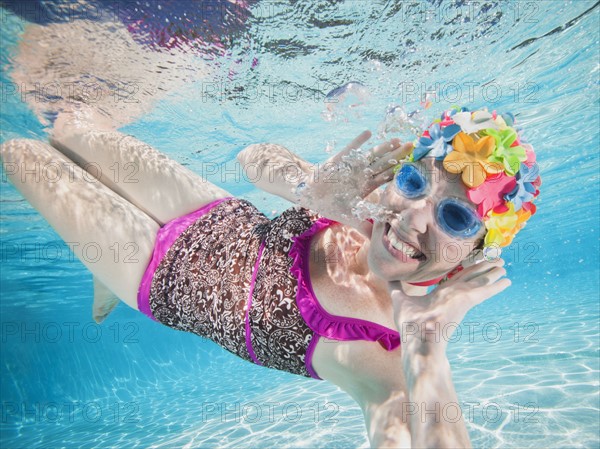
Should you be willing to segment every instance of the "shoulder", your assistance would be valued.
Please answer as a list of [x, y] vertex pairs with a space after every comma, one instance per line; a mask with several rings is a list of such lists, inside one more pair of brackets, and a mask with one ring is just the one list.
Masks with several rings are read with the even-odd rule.
[[320, 377], [337, 385], [360, 402], [383, 396], [390, 391], [405, 389], [404, 375], [402, 369], [401, 346], [392, 351], [387, 351], [376, 342], [360, 340], [348, 341], [338, 341], [321, 338], [315, 348], [312, 361], [314, 369]]

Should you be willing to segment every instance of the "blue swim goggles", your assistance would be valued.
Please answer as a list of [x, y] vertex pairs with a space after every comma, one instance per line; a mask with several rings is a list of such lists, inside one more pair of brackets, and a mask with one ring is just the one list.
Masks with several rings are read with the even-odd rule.
[[[451, 236], [461, 238], [468, 238], [476, 235], [483, 225], [475, 210], [463, 201], [456, 198], [446, 198], [438, 203], [436, 210], [436, 218], [439, 225], [444, 231]], [[394, 182], [396, 188], [400, 194], [409, 199], [415, 199], [424, 196], [427, 192], [428, 180], [415, 165], [405, 162], [395, 175]]]

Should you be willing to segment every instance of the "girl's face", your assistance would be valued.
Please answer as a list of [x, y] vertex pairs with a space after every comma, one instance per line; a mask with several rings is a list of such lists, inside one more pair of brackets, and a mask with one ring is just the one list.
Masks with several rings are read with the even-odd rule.
[[[381, 198], [381, 206], [392, 212], [385, 221], [378, 221], [374, 223], [368, 257], [370, 269], [378, 276], [389, 281], [401, 280], [411, 282], [427, 281], [445, 275], [467, 258], [485, 235], [486, 231], [483, 223], [476, 214], [476, 206], [467, 198], [466, 189], [459, 176], [452, 174], [444, 170], [441, 162], [431, 158], [426, 158], [413, 164], [414, 168], [402, 169], [387, 186]], [[396, 183], [399, 176], [402, 182]]]

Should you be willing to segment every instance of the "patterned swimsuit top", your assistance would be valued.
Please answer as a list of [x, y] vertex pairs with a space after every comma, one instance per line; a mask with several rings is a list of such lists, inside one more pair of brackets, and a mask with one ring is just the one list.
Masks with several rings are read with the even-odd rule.
[[140, 311], [170, 327], [209, 338], [236, 355], [263, 366], [319, 379], [312, 365], [312, 354], [320, 336], [341, 341], [360, 340], [376, 341], [389, 352], [401, 345], [398, 331], [368, 321], [332, 315], [323, 308], [314, 294], [309, 274], [310, 245], [313, 235], [335, 223], [304, 208], [290, 208], [271, 221], [246, 200], [226, 198], [211, 203], [195, 212], [167, 223], [159, 232], [154, 254], [142, 281], [138, 302]]

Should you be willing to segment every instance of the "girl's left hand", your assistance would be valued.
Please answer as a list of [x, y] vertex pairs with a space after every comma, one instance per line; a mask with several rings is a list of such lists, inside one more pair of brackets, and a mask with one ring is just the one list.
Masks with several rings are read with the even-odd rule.
[[503, 267], [504, 262], [501, 258], [491, 262], [482, 262], [466, 268], [425, 296], [410, 296], [405, 293], [400, 282], [390, 282], [388, 285], [393, 302], [395, 323], [402, 337], [403, 348], [409, 352], [425, 354], [445, 352], [447, 341], [471, 308], [506, 289], [511, 284], [509, 279], [505, 278], [506, 271]]

